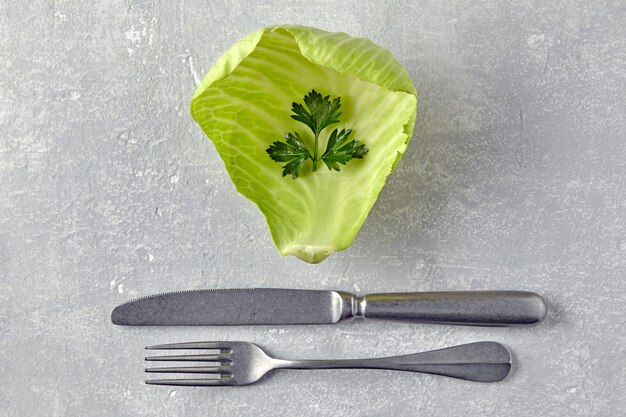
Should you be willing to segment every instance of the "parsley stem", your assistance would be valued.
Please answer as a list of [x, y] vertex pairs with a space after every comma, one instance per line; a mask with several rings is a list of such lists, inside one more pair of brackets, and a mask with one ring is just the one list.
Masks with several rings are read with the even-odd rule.
[[318, 146], [319, 132], [317, 132], [315, 133], [314, 144], [314, 154], [312, 160], [313, 161], [312, 170], [314, 172], [316, 171], [318, 158], [317, 159], [318, 151]]

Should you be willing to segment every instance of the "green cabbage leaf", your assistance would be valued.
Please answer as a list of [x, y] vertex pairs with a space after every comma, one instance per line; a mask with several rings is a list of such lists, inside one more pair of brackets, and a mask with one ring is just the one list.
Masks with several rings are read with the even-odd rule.
[[[318, 263], [333, 253], [350, 246], [376, 200], [388, 176], [401, 158], [411, 137], [416, 117], [417, 94], [408, 72], [388, 51], [363, 38], [353, 38], [344, 33], [332, 33], [309, 27], [297, 26], [270, 26], [252, 33], [236, 43], [222, 55], [201, 81], [191, 101], [191, 114], [214, 144], [237, 190], [256, 204], [266, 218], [272, 238], [279, 252], [284, 255], [294, 255], [307, 262]], [[368, 148], [365, 158], [352, 160], [338, 171], [323, 166], [312, 172], [309, 159], [297, 178], [282, 175], [282, 167], [269, 157], [266, 150], [275, 141], [284, 140], [286, 132], [297, 132], [309, 149], [313, 149], [313, 135], [291, 116], [292, 103], [299, 102], [313, 89], [326, 96], [341, 98], [341, 115], [335, 127], [353, 130], [351, 134]], [[328, 133], [320, 135], [320, 150], [325, 150], [330, 132], [328, 128]]]

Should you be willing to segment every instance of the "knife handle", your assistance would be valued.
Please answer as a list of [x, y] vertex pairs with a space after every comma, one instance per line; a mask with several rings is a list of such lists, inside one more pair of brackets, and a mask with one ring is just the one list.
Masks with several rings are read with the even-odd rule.
[[361, 297], [357, 297], [356, 304], [357, 310], [355, 316], [365, 318], [399, 320], [421, 323], [430, 323], [481, 326], [531, 326], [539, 324], [546, 317], [547, 309], [544, 301], [537, 293], [521, 291], [471, 291], [467, 292], [430, 292], [408, 293], [385, 293], [371, 294]]

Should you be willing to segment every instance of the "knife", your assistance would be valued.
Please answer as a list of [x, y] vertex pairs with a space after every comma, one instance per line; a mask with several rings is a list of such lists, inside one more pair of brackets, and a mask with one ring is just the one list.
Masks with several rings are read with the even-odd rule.
[[115, 307], [111, 315], [112, 323], [120, 325], [149, 326], [202, 326], [328, 324], [356, 318], [401, 320], [410, 322], [484, 326], [530, 326], [538, 324], [546, 317], [547, 309], [544, 300], [537, 293], [522, 291], [419, 292], [405, 293], [382, 293], [360, 296], [344, 291], [254, 288], [242, 289], [193, 290], [159, 294], [138, 298]]

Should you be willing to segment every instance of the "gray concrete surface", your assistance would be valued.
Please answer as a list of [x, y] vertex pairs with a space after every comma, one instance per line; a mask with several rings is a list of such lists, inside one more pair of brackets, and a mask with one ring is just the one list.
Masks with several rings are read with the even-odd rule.
[[[0, 2], [0, 416], [460, 416], [621, 416], [625, 410], [626, 280], [626, 7], [622, 1], [431, 1], [217, 2], [194, 0], [172, 2], [55, 0]], [[301, 23], [368, 37], [393, 51], [408, 68], [420, 92], [416, 133], [405, 157], [389, 181], [352, 247], [316, 267], [276, 254], [260, 212], [234, 191], [216, 151], [188, 115], [188, 103], [199, 78], [231, 43], [260, 26], [278, 23]], [[343, 289], [361, 292], [422, 290], [519, 289], [538, 291], [546, 297], [551, 311], [544, 325], [529, 329], [494, 329], [383, 323], [351, 323], [333, 327], [123, 328], [109, 324], [110, 310], [118, 303], [146, 293], [189, 288], [254, 286]], [[276, 356], [311, 358], [369, 356], [406, 353], [479, 340], [497, 340], [509, 346], [515, 357], [514, 373], [503, 383], [486, 385], [424, 375], [378, 371], [279, 371], [258, 385], [236, 389], [173, 389], [143, 385], [142, 347], [151, 343], [235, 338], [257, 342]]]

